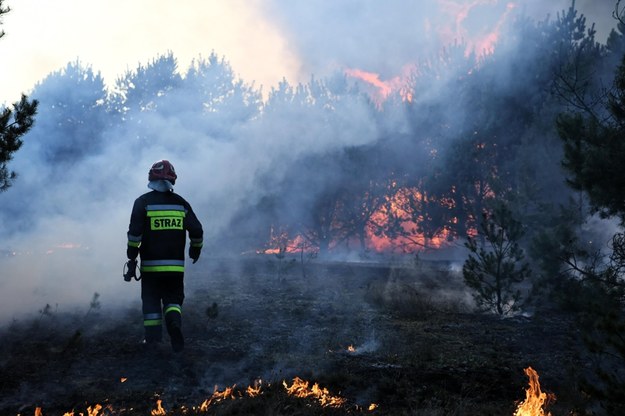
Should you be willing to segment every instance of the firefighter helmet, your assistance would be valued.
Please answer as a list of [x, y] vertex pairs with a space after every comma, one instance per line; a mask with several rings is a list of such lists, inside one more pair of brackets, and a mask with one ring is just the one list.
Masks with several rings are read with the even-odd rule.
[[167, 180], [173, 184], [174, 184], [177, 177], [175, 170], [172, 164], [167, 160], [161, 160], [154, 163], [149, 171], [149, 181], [162, 180]]

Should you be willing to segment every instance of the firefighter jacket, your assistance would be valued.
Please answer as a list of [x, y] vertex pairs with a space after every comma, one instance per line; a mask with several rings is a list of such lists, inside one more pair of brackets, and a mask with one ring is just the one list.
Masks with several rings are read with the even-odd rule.
[[203, 231], [202, 226], [188, 202], [179, 195], [171, 191], [167, 192], [151, 191], [140, 196], [134, 203], [127, 235], [128, 239], [128, 257], [134, 259], [140, 253], [141, 261], [141, 272], [184, 272], [185, 248], [187, 232], [189, 236], [191, 245], [190, 251], [195, 251], [199, 255], [203, 242]]

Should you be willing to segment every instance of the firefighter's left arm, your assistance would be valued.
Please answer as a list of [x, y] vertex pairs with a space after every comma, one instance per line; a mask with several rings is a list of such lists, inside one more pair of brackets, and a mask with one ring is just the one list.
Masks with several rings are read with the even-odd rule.
[[199, 259], [202, 247], [203, 247], [203, 229], [201, 224], [197, 217], [189, 205], [187, 214], [185, 218], [186, 226], [190, 238], [189, 257], [193, 259], [193, 264]]

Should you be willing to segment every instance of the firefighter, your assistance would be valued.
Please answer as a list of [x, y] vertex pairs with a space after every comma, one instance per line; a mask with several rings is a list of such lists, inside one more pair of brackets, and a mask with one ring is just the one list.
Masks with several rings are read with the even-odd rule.
[[127, 258], [132, 262], [140, 255], [141, 292], [145, 338], [143, 342], [147, 345], [155, 344], [162, 341], [162, 324], [164, 320], [174, 353], [184, 350], [184, 340], [182, 332], [182, 306], [184, 298], [184, 288], [183, 283], [185, 259], [185, 246], [188, 232], [190, 243], [188, 253], [194, 264], [199, 259], [203, 241], [203, 228], [187, 200], [172, 191], [177, 177], [174, 166], [166, 159], [154, 163], [148, 173], [148, 186], [151, 190], [136, 199], [132, 210], [128, 232]]

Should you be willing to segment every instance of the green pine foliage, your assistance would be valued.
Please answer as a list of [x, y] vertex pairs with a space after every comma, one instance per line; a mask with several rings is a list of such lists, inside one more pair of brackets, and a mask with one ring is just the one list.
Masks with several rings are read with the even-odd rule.
[[[22, 95], [21, 100], [13, 104], [12, 108], [0, 108], [0, 192], [6, 191], [10, 187], [12, 182], [16, 178], [16, 173], [8, 169], [8, 163], [12, 158], [14, 153], [21, 147], [22, 143], [21, 137], [32, 127], [37, 109], [38, 100], [33, 100], [29, 101], [25, 95]], [[3, 7], [3, 1], [0, 0], [0, 18], [11, 10], [7, 7]], [[4, 36], [4, 31], [0, 31], [0, 37]]]
[[7, 108], [3, 109], [0, 115], [0, 192], [6, 191], [11, 185], [16, 173], [8, 169], [8, 163], [12, 158], [14, 153], [21, 147], [22, 143], [21, 137], [32, 127], [38, 104], [37, 100], [33, 100], [29, 101], [23, 94], [21, 100], [13, 105], [13, 109]]
[[[616, 62], [615, 55], [620, 55], [620, 63], [616, 70], [611, 90], [606, 93], [600, 105], [577, 105], [575, 110], [561, 114], [557, 120], [557, 128], [564, 150], [562, 164], [568, 175], [567, 183], [586, 197], [591, 210], [605, 218], [614, 217], [619, 219], [621, 226], [612, 239], [606, 261], [600, 256], [590, 256], [577, 263], [571, 254], [568, 261], [570, 281], [576, 284], [579, 295], [578, 308], [583, 336], [592, 358], [594, 374], [589, 376], [583, 388], [588, 394], [598, 399], [609, 414], [622, 414], [625, 409], [625, 383], [625, 339], [622, 334], [625, 327], [625, 235], [621, 232], [625, 221], [625, 176], [623, 169], [625, 161], [625, 59], [623, 55], [623, 11], [618, 1], [616, 7], [615, 17], [619, 20], [618, 31], [613, 31], [609, 36], [607, 62]], [[583, 93], [577, 93], [577, 97], [584, 97]]]
[[[485, 311], [493, 311], [500, 315], [506, 315], [519, 309], [522, 296], [518, 284], [524, 281], [530, 274], [529, 264], [524, 261], [524, 253], [518, 242], [523, 234], [522, 225], [504, 203], [498, 203], [490, 213], [484, 213], [483, 218], [478, 236], [469, 238], [466, 246], [470, 253], [463, 266], [463, 275], [466, 285], [474, 291], [474, 298], [478, 306]], [[482, 239], [485, 244], [479, 244]]]

